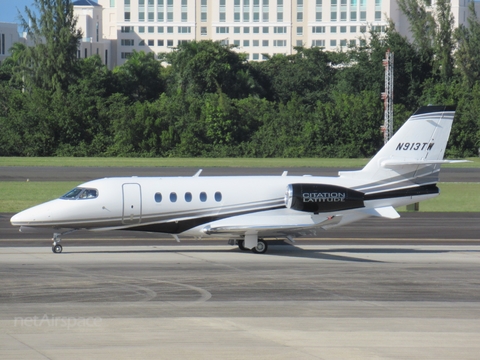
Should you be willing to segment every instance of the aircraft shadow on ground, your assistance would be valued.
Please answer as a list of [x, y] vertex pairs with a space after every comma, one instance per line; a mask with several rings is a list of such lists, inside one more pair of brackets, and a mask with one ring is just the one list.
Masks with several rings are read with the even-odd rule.
[[292, 247], [284, 250], [279, 247], [276, 249], [272, 247], [266, 255], [305, 258], [346, 261], [355, 262], [380, 263], [384, 263], [384, 261], [374, 260], [336, 254], [337, 253], [360, 254], [423, 254], [446, 253], [453, 252], [450, 250], [424, 250], [399, 248], [395, 247], [389, 248], [347, 248], [349, 247], [321, 250], [305, 249], [297, 247]]
[[[299, 258], [355, 262], [376, 263], [385, 263], [383, 261], [361, 258], [353, 256], [349, 256], [334, 254], [337, 253], [360, 254], [433, 254], [459, 252], [465, 252], [465, 250], [418, 249], [393, 247], [389, 248], [350, 248], [346, 247], [322, 250], [314, 249], [305, 249], [293, 246], [285, 245], [275, 246], [271, 246], [266, 254], [255, 254], [260, 261], [263, 256], [269, 256]], [[181, 249], [177, 248], [175, 249], [127, 250], [101, 250], [77, 251], [69, 254], [115, 254], [138, 253], [244, 253], [249, 256], [251, 252], [243, 251], [234, 247], [228, 250], [220, 249], [217, 250], [213, 249]], [[476, 251], [473, 252], [480, 252], [480, 250]], [[472, 252], [472, 250], [467, 251]]]
[[[381, 263], [382, 261], [340, 255], [330, 254], [330, 251], [304, 249], [292, 246], [271, 246], [267, 254], [255, 254], [259, 261], [265, 256], [277, 256], [299, 258], [306, 258], [324, 260], [330, 260], [356, 262]], [[107, 254], [148, 253], [243, 253], [247, 256], [252, 254], [247, 251], [242, 251], [235, 247], [229, 250], [217, 249], [219, 250], [192, 249], [165, 249], [159, 250], [155, 249], [149, 250], [101, 250], [97, 251], [93, 250], [85, 251], [75, 251], [74, 254]], [[65, 250], [64, 253], [68, 253]]]

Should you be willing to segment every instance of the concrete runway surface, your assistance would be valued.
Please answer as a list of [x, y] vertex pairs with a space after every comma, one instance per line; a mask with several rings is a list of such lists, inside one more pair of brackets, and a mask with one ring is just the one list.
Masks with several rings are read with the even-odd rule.
[[267, 255], [251, 254], [225, 245], [77, 247], [61, 254], [53, 254], [48, 247], [0, 247], [0, 359], [294, 359], [478, 359], [480, 352], [480, 248], [476, 245], [405, 245], [360, 245], [333, 245], [273, 246]]
[[[187, 241], [177, 244], [171, 239], [152, 234], [121, 232], [92, 233], [79, 232], [63, 238], [63, 254], [52, 254], [49, 234], [21, 234], [9, 224], [10, 214], [0, 214], [0, 359], [473, 359], [480, 359], [480, 242], [477, 236], [480, 229], [480, 214], [404, 213], [399, 220], [373, 219], [328, 231], [322, 239], [300, 240], [298, 248], [274, 242], [265, 255], [243, 252], [220, 241]], [[473, 181], [470, 171], [459, 177], [456, 171], [450, 181]]]

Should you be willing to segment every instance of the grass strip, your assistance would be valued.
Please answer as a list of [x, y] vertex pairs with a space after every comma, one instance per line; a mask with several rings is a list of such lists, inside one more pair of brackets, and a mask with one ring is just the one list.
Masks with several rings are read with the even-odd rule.
[[420, 203], [420, 211], [425, 212], [480, 212], [480, 183], [455, 183], [450, 182], [446, 183], [439, 183], [438, 186], [440, 189], [440, 195], [432, 199]]
[[[11, 213], [20, 211], [27, 208], [59, 197], [79, 184], [79, 182], [64, 181], [50, 182], [28, 182], [6, 181], [0, 183], [0, 213]], [[433, 199], [420, 203], [420, 212], [480, 212], [480, 183], [438, 183], [442, 194]], [[397, 209], [405, 212], [405, 207]]]
[[6, 181], [4, 182], [0, 182], [0, 213], [7, 213], [18, 212], [25, 209], [59, 197], [79, 184], [78, 180], [74, 182], [69, 181], [47, 182], [28, 182]]

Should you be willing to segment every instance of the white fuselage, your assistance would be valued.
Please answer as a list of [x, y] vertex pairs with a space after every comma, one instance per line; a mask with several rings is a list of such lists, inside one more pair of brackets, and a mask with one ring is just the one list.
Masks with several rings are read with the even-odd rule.
[[[411, 196], [367, 201], [361, 209], [325, 212], [313, 215], [309, 213], [286, 208], [285, 193], [288, 185], [297, 183], [334, 185], [349, 188], [360, 187], [359, 181], [353, 178], [300, 176], [236, 176], [232, 177], [126, 177], [99, 179], [82, 184], [78, 188], [95, 189], [99, 196], [89, 199], [57, 199], [26, 210], [14, 216], [11, 221], [13, 225], [28, 227], [43, 227], [63, 229], [79, 229], [98, 230], [129, 229], [204, 237], [209, 235], [226, 236], [248, 232], [241, 229], [250, 229], [263, 236], [302, 235], [309, 227], [313, 228], [307, 234], [316, 234], [315, 226], [323, 218], [342, 215], [342, 224], [370, 216], [368, 209], [389, 206], [399, 206], [425, 199], [435, 195], [423, 195], [421, 200]], [[209, 229], [227, 229], [224, 231], [209, 231]]]

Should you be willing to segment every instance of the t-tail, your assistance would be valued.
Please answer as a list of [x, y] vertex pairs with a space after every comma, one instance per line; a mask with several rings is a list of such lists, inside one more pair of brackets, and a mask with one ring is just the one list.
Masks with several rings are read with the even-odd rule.
[[444, 155], [450, 133], [455, 112], [455, 106], [426, 106], [418, 109], [404, 124], [367, 165], [361, 171], [347, 171], [338, 173], [341, 177], [354, 179], [360, 182], [354, 189], [365, 193], [365, 200], [375, 201], [380, 206], [399, 206], [406, 205], [430, 198], [437, 195], [439, 191], [436, 185], [439, 179], [440, 164], [459, 162], [464, 160], [443, 160]]

